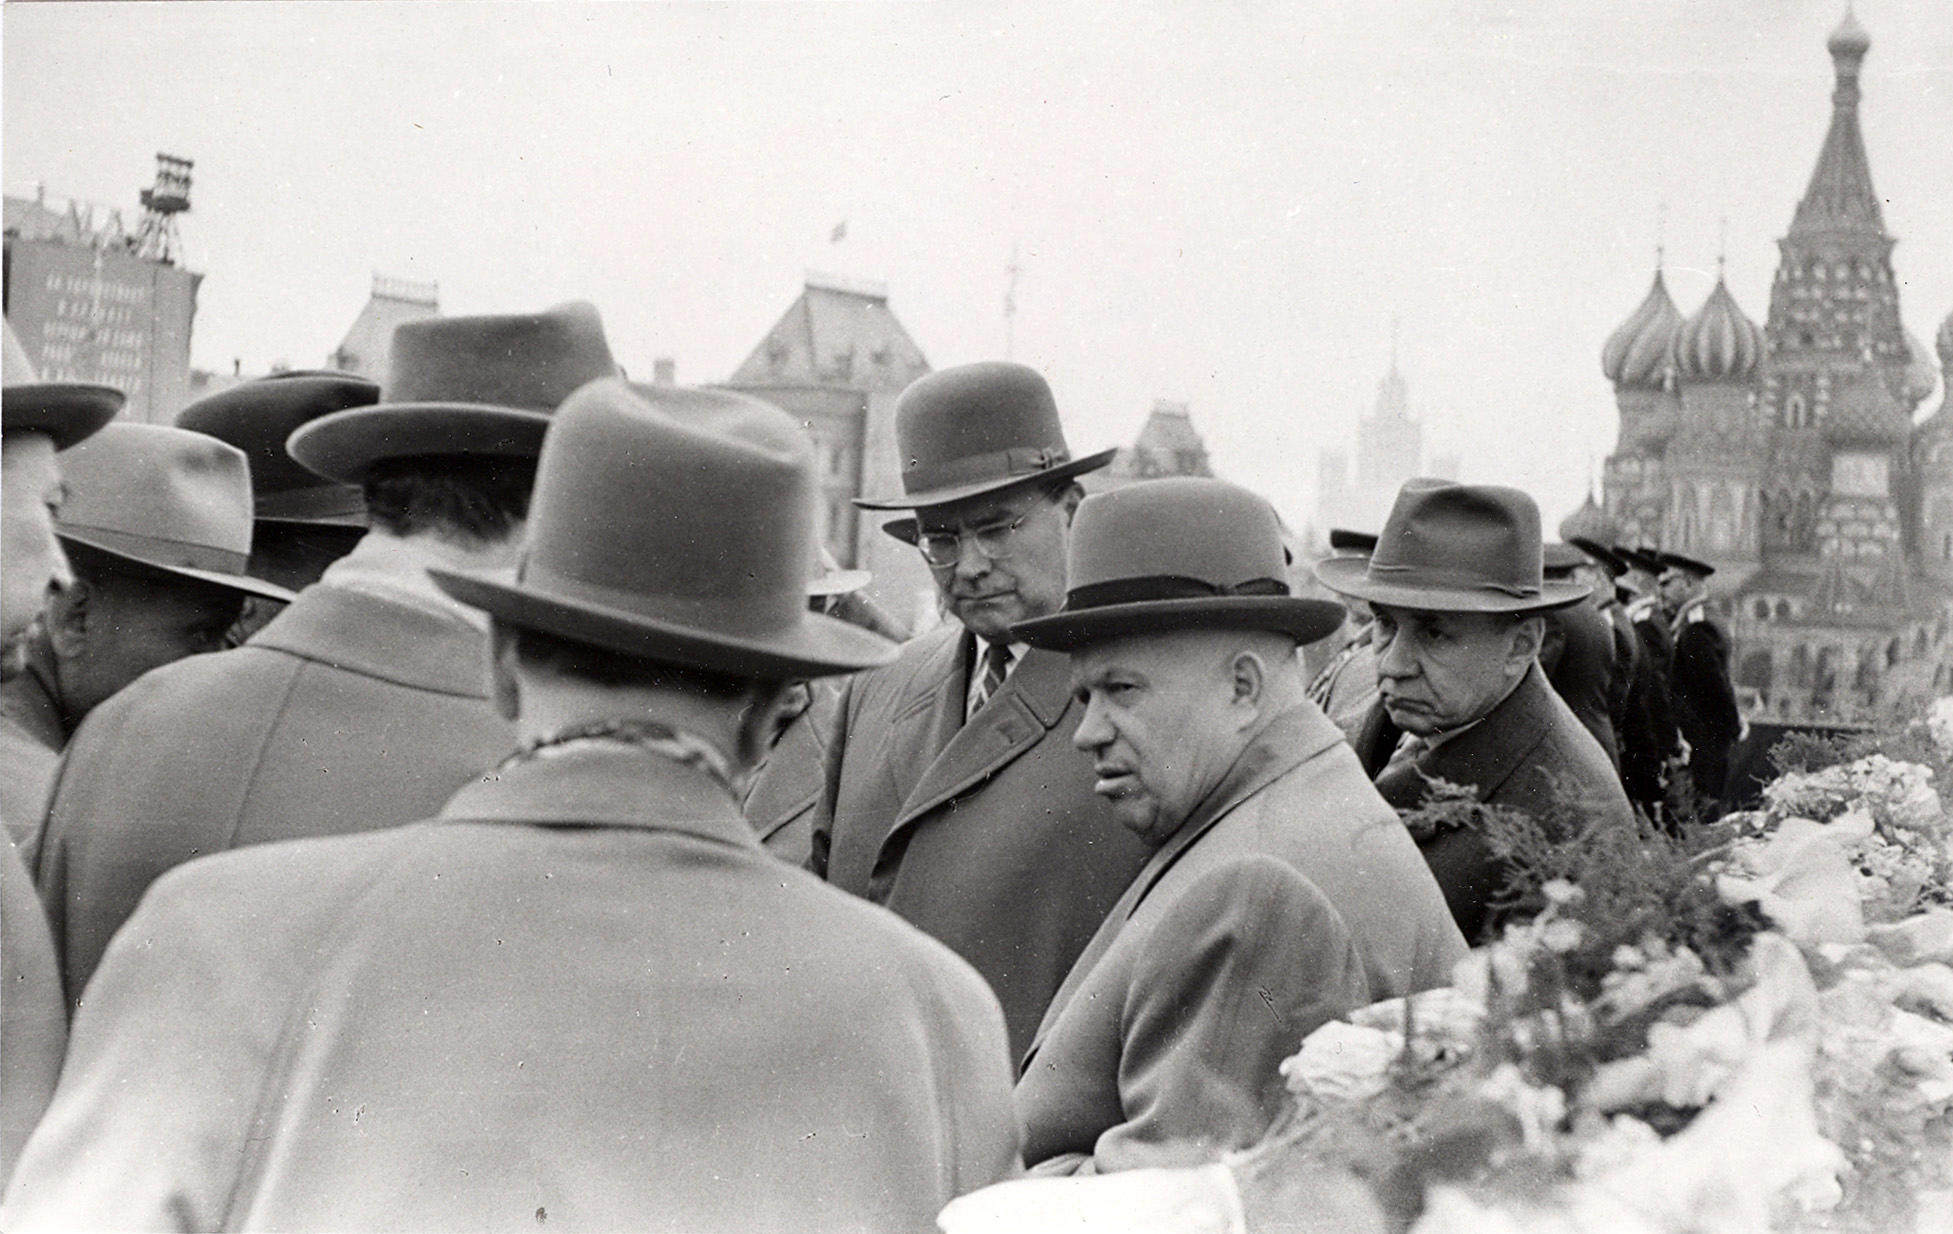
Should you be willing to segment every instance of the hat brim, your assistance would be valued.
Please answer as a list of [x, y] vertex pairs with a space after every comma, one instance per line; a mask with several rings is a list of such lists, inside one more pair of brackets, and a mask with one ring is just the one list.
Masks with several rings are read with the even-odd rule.
[[863, 588], [872, 580], [872, 573], [865, 570], [842, 569], [825, 572], [808, 583], [806, 594], [810, 597], [826, 597], [850, 594]]
[[1289, 635], [1302, 645], [1327, 637], [1342, 626], [1347, 612], [1340, 604], [1329, 600], [1272, 596], [1219, 596], [1115, 604], [1058, 613], [1011, 626], [1011, 636], [1035, 647], [1063, 651], [1126, 636], [1212, 628], [1265, 630]]
[[1065, 479], [1096, 470], [1108, 464], [1116, 453], [1116, 448], [1107, 450], [1039, 471], [928, 490], [895, 498], [873, 499], [855, 498], [852, 504], [864, 510], [910, 510], [943, 505], [1027, 485]]
[[428, 573], [440, 588], [457, 601], [486, 612], [501, 622], [628, 655], [733, 675], [781, 680], [813, 678], [854, 672], [892, 662], [899, 650], [894, 643], [851, 624], [806, 611], [792, 632], [766, 639], [748, 639], [718, 631], [707, 631], [601, 605], [542, 594], [509, 579], [432, 569]]
[[88, 536], [57, 529], [58, 536], [63, 540], [86, 546], [92, 550], [149, 572], [212, 584], [247, 595], [289, 603], [296, 599], [296, 593], [278, 585], [250, 576], [163, 563], [142, 558], [97, 542]]
[[323, 416], [297, 429], [286, 442], [287, 453], [309, 471], [339, 483], [359, 484], [374, 464], [387, 459], [432, 455], [496, 455], [536, 459], [552, 417], [541, 412], [490, 405], [447, 403], [395, 403], [356, 408]]
[[67, 449], [99, 431], [117, 415], [127, 401], [123, 391], [104, 385], [67, 383], [36, 383], [5, 387], [0, 406], [0, 427], [6, 432], [39, 432], [51, 437], [57, 451]]
[[1487, 588], [1449, 588], [1383, 581], [1369, 578], [1370, 560], [1358, 557], [1324, 559], [1313, 568], [1318, 581], [1337, 593], [1370, 602], [1405, 608], [1452, 612], [1518, 613], [1550, 610], [1575, 604], [1591, 595], [1592, 586], [1575, 582], [1544, 581], [1537, 596], [1517, 596]]

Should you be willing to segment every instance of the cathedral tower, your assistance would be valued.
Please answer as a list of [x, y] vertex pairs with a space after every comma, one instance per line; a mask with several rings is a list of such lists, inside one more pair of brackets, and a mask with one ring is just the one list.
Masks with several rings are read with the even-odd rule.
[[1665, 286], [1658, 259], [1653, 283], [1645, 299], [1609, 338], [1602, 352], [1602, 371], [1614, 386], [1620, 419], [1619, 438], [1604, 471], [1605, 514], [1630, 542], [1652, 542], [1660, 538], [1668, 495], [1664, 456], [1677, 424], [1679, 409], [1674, 370], [1673, 343], [1684, 320]]

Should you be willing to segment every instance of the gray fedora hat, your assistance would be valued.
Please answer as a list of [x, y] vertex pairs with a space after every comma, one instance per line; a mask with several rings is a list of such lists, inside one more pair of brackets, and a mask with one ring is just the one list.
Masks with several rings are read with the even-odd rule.
[[1542, 566], [1543, 549], [1538, 508], [1532, 498], [1520, 490], [1499, 486], [1468, 485], [1429, 479], [1412, 479], [1401, 488], [1372, 555], [1324, 559], [1313, 568], [1319, 581], [1338, 593], [1390, 606], [1441, 611], [1518, 613], [1562, 607], [1584, 599], [1592, 588], [1583, 584], [1544, 580]]
[[404, 323], [396, 329], [380, 403], [321, 417], [296, 430], [286, 444], [291, 456], [308, 469], [331, 480], [358, 485], [376, 462], [393, 458], [434, 455], [496, 455], [536, 458], [553, 411], [574, 391], [589, 381], [618, 375], [596, 308], [578, 301], [533, 314], [430, 318]]
[[1069, 590], [1064, 607], [1056, 614], [1012, 626], [1012, 636], [1036, 647], [1067, 650], [1122, 636], [1201, 628], [1245, 628], [1278, 631], [1306, 644], [1336, 631], [1345, 619], [1344, 609], [1333, 601], [1292, 597], [1287, 583], [1279, 520], [1268, 502], [1247, 490], [1219, 480], [1188, 477], [1148, 481], [1086, 497], [1075, 515], [1069, 546]]
[[216, 584], [242, 593], [288, 602], [295, 597], [291, 591], [246, 575], [254, 531], [250, 477], [244, 452], [207, 435], [175, 427], [128, 422], [111, 423], [61, 456], [67, 495], [56, 518], [56, 532], [63, 540], [86, 546], [141, 569]]
[[1117, 451], [1107, 450], [1079, 459], [1072, 459], [1049, 384], [1034, 370], [1019, 364], [991, 361], [958, 366], [924, 376], [903, 390], [896, 407], [896, 435], [903, 489], [902, 497], [854, 500], [858, 507], [874, 510], [913, 509], [945, 504], [1033, 482], [1066, 479], [1105, 466]]
[[124, 392], [103, 384], [41, 382], [27, 353], [8, 320], [4, 332], [4, 352], [0, 354], [0, 403], [0, 432], [39, 432], [51, 438], [57, 450], [66, 450], [106, 425], [124, 407]]
[[513, 626], [648, 659], [745, 677], [791, 679], [851, 672], [891, 661], [897, 647], [876, 634], [808, 611], [817, 485], [810, 441], [789, 415], [761, 401], [725, 391], [634, 385], [614, 379], [587, 384], [564, 403], [543, 446], [530, 516], [528, 546], [516, 576], [431, 570], [435, 582], [456, 599]]

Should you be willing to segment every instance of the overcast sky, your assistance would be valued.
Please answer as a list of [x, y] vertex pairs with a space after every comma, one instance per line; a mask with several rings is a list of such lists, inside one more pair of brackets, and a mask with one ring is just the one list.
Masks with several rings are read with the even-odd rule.
[[[1603, 340], [1647, 290], [1663, 202], [1670, 285], [1690, 313], [1712, 287], [1723, 217], [1732, 292], [1761, 323], [1777, 250], [1828, 125], [1831, 64], [1822, 44], [1843, 13], [1841, 0], [1327, 0], [1323, 2], [1088, 5], [5, 4], [4, 188], [134, 208], [158, 149], [196, 159], [193, 210], [180, 224], [191, 266], [205, 273], [193, 341], [199, 367], [320, 365], [360, 310], [375, 272], [438, 282], [446, 312], [524, 311], [574, 297], [599, 305], [619, 358], [638, 374], [669, 354], [687, 383], [724, 380], [794, 298], [809, 268], [888, 282], [892, 306], [936, 367], [1004, 354], [1006, 265], [1020, 252], [1015, 355], [1051, 376], [1078, 452], [1131, 440], [1155, 397], [1186, 399], [1222, 473], [1267, 493], [1295, 520], [1309, 516], [1317, 450], [1345, 446], [1387, 363], [1394, 317], [1413, 406], [1438, 449], [1463, 452], [1465, 477], [1528, 487], [1553, 521], [1576, 505], [1615, 432], [1612, 392], [1597, 366]], [[1953, 306], [1953, 11], [1949, 0], [1859, 0], [1856, 14], [1871, 36], [1862, 118], [1910, 328], [1927, 343]]]

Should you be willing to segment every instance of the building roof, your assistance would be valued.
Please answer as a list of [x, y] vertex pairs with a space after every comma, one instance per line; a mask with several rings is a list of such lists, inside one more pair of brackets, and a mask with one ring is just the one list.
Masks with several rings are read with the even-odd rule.
[[1192, 423], [1188, 404], [1179, 401], [1157, 400], [1133, 445], [1119, 448], [1107, 469], [1108, 476], [1123, 478], [1150, 478], [1187, 475], [1212, 476], [1205, 443]]
[[898, 391], [930, 371], [928, 361], [888, 306], [886, 287], [809, 273], [803, 291], [728, 380], [727, 385], [750, 388], [772, 386], [837, 386], [862, 390]]
[[1874, 191], [1858, 117], [1859, 69], [1870, 41], [1850, 14], [1828, 42], [1836, 76], [1831, 123], [1806, 192], [1797, 207], [1790, 230], [1792, 236], [1815, 233], [1853, 232], [1881, 236], [1885, 235], [1879, 199]]
[[398, 279], [375, 274], [369, 299], [341, 342], [328, 359], [329, 366], [383, 383], [387, 381], [393, 332], [403, 323], [441, 315], [438, 302], [438, 285]]

